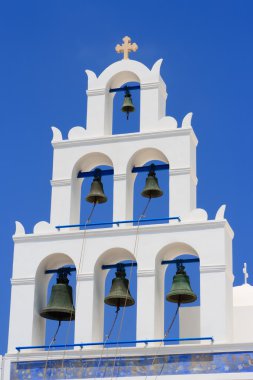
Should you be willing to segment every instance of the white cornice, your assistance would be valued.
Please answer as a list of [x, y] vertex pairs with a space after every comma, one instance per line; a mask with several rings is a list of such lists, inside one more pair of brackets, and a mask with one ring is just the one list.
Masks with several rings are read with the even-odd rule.
[[85, 281], [89, 281], [93, 280], [94, 276], [94, 274], [92, 273], [85, 273], [83, 274], [78, 274], [77, 276], [77, 280], [78, 282]]
[[119, 174], [114, 174], [114, 181], [117, 181], [126, 180], [126, 174], [125, 173], [121, 173]]
[[52, 187], [53, 186], [57, 187], [62, 186], [67, 186], [71, 185], [71, 179], [55, 179], [50, 181]]
[[11, 281], [11, 285], [34, 285], [35, 283], [35, 278], [12, 278]]
[[200, 266], [200, 272], [202, 273], [206, 273], [221, 272], [225, 272], [226, 270], [226, 265], [207, 265], [205, 266]]
[[187, 128], [179, 128], [171, 130], [156, 130], [149, 132], [144, 132], [124, 134], [116, 135], [96, 136], [92, 136], [88, 138], [84, 139], [71, 140], [67, 140], [52, 142], [53, 148], [62, 148], [76, 146], [83, 146], [103, 144], [112, 143], [117, 143], [123, 141], [131, 141], [150, 139], [156, 139], [165, 137], [178, 136], [186, 136], [184, 135], [192, 136], [194, 141], [194, 135], [196, 137], [191, 127]]
[[87, 97], [88, 96], [92, 96], [103, 95], [107, 94], [105, 93], [108, 92], [105, 88], [101, 88], [99, 89], [94, 89], [86, 90]]
[[138, 270], [137, 273], [137, 277], [154, 277], [155, 275], [155, 270], [145, 269], [143, 270]]
[[[197, 178], [196, 177], [192, 172], [190, 168], [173, 168], [175, 169], [170, 169], [170, 176], [183, 175], [185, 175], [190, 174], [194, 182], [197, 182]], [[53, 179], [50, 181], [51, 185], [52, 186], [56, 187], [67, 186], [71, 185], [71, 179], [69, 178], [65, 178], [67, 179]], [[121, 173], [117, 174], [114, 174], [114, 181], [117, 181], [126, 180], [126, 173]]]
[[[225, 228], [229, 234], [233, 237], [233, 232], [231, 228], [226, 220], [219, 221], [213, 220], [207, 220], [209, 221], [187, 222], [178, 222], [171, 224], [161, 224], [145, 225], [139, 226], [139, 234], [154, 233], [163, 232], [168, 233], [172, 232], [189, 231], [197, 231], [201, 230], [210, 229]], [[56, 233], [53, 232], [45, 234], [42, 233], [13, 236], [13, 240], [17, 243], [33, 241], [50, 241], [54, 240], [77, 239], [83, 239], [83, 230], [71, 230], [65, 231], [64, 229]], [[135, 235], [136, 233], [137, 226], [127, 226], [119, 228], [114, 227], [112, 228], [86, 230], [86, 237], [94, 237], [109, 236], [113, 237], [119, 235]]]

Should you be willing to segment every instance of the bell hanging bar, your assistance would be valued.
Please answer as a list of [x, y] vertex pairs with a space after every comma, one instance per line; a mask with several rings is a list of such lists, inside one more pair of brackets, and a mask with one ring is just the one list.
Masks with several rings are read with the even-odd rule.
[[132, 173], [147, 172], [149, 172], [153, 167], [155, 171], [168, 170], [169, 170], [169, 164], [150, 164], [150, 165], [138, 167], [133, 167], [132, 169]]
[[76, 268], [72, 267], [61, 267], [63, 268], [53, 269], [47, 270], [46, 269], [45, 274], [47, 274], [58, 273], [56, 274], [65, 273], [70, 274], [72, 272], [76, 272]]
[[197, 258], [195, 259], [181, 259], [167, 260], [163, 260], [161, 263], [161, 265], [174, 264], [191, 263], [195, 263], [201, 261]]
[[113, 175], [114, 174], [114, 170], [112, 169], [97, 169], [87, 172], [85, 172], [79, 171], [77, 178], [81, 178], [94, 177], [99, 170], [100, 177], [101, 176]]
[[137, 265], [137, 263], [135, 262], [131, 263], [124, 263], [116, 264], [102, 265], [101, 268], [102, 270], [113, 269], [115, 268], [116, 269], [120, 266], [125, 267], [123, 268], [128, 267], [136, 267]]
[[118, 88], [113, 88], [109, 90], [110, 93], [117, 92], [125, 92], [127, 90], [138, 90], [140, 89], [140, 85], [137, 85], [133, 86], [126, 86]]

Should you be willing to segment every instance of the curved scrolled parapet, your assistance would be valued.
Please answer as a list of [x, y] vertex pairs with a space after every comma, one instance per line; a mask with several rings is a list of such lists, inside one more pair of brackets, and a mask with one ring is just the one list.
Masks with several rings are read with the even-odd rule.
[[206, 221], [208, 220], [208, 216], [207, 212], [204, 209], [198, 208], [191, 210], [188, 214], [184, 215], [181, 217], [181, 221], [185, 222], [186, 221]]
[[52, 142], [57, 142], [62, 141], [62, 135], [61, 131], [57, 128], [53, 126], [51, 127], [53, 134]]
[[151, 72], [155, 74], [159, 77], [160, 76], [160, 72], [161, 66], [163, 62], [163, 61], [162, 57], [161, 59], [157, 60], [154, 64], [151, 70]]
[[49, 223], [45, 221], [41, 221], [36, 224], [35, 225], [33, 231], [34, 234], [39, 233], [44, 233], [57, 232], [57, 229], [54, 227]]
[[15, 221], [15, 225], [16, 227], [14, 236], [15, 235], [25, 235], [25, 229], [21, 222], [17, 221]]
[[74, 140], [81, 139], [87, 137], [86, 133], [86, 129], [84, 127], [78, 126], [74, 126], [76, 127], [71, 128], [68, 133], [68, 139], [70, 140]]
[[176, 119], [170, 116], [164, 116], [166, 117], [162, 117], [158, 122], [158, 128], [161, 129], [168, 130], [177, 129], [177, 123]]
[[191, 111], [190, 113], [189, 113], [183, 118], [182, 125], [181, 127], [183, 128], [187, 128], [192, 127], [191, 124], [191, 122], [193, 114]]
[[89, 70], [85, 70], [85, 72], [88, 78], [88, 88], [91, 87], [92, 82], [95, 82], [97, 80], [97, 76], [96, 75], [93, 71]]
[[225, 215], [226, 205], [224, 204], [222, 205], [221, 205], [216, 214], [215, 219], [216, 220], [223, 220], [225, 219]]

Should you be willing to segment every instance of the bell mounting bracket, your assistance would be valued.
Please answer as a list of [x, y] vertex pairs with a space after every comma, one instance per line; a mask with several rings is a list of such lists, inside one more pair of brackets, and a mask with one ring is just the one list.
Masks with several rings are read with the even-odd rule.
[[183, 264], [186, 263], [196, 263], [200, 261], [198, 258], [193, 258], [195, 259], [181, 259], [167, 260], [163, 260], [161, 263], [161, 265], [176, 264], [178, 268], [179, 267]]
[[140, 85], [128, 86], [127, 85], [119, 88], [113, 88], [109, 90], [110, 93], [117, 92], [128, 92], [129, 94], [129, 90], [138, 90], [140, 89]]
[[136, 267], [137, 265], [136, 261], [131, 263], [120, 263], [116, 264], [102, 265], [101, 268], [102, 270], [113, 269], [113, 268], [117, 269], [128, 267]]
[[85, 172], [79, 171], [77, 177], [78, 178], [83, 178], [101, 176], [112, 175], [114, 174], [114, 170], [112, 169], [101, 169], [97, 168], [91, 171], [87, 172]]
[[50, 274], [57, 273], [58, 275], [63, 274], [71, 275], [70, 274], [72, 273], [70, 272], [75, 272], [76, 270], [76, 268], [72, 267], [62, 267], [62, 268], [46, 270], [45, 273], [46, 274]]
[[157, 164], [157, 165], [152, 163], [152, 164], [146, 166], [136, 167], [134, 166], [132, 170], [132, 173], [145, 172], [149, 172], [151, 170], [159, 171], [162, 170], [169, 170], [169, 164]]

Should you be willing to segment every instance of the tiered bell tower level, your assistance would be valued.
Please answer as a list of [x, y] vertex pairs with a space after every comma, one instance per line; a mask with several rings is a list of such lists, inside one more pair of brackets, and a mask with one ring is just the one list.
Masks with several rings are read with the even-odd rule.
[[[54, 127], [52, 144], [54, 148], [50, 223], [42, 221], [36, 224], [32, 234], [26, 234], [21, 222], [16, 223], [11, 299], [8, 351], [4, 359], [3, 379], [27, 379], [27, 373], [34, 379], [44, 378], [48, 379], [65, 378], [78, 379], [103, 376], [82, 370], [87, 360], [93, 363], [100, 358], [109, 360], [115, 356], [122, 361], [121, 369], [130, 366], [127, 373], [120, 369], [103, 377], [130, 377], [166, 375], [173, 379], [193, 379], [205, 377], [215, 379], [246, 379], [231, 363], [237, 360], [235, 350], [242, 359], [244, 350], [248, 352], [252, 333], [242, 341], [234, 342], [233, 299], [232, 246], [233, 232], [224, 216], [225, 206], [220, 207], [214, 220], [209, 220], [205, 210], [196, 208], [196, 153], [197, 139], [191, 125], [192, 114], [187, 114], [179, 127], [174, 117], [166, 116], [166, 86], [160, 74], [161, 58], [149, 69], [144, 64], [130, 59], [126, 53], [124, 58], [110, 65], [99, 76], [87, 69], [88, 83], [87, 96], [88, 100], [86, 128], [74, 127], [68, 132], [68, 139], [63, 140], [60, 130]], [[77, 346], [71, 349], [47, 351], [43, 348], [32, 348], [45, 345], [45, 320], [40, 315], [40, 311], [45, 307], [49, 277], [45, 275], [45, 271], [69, 265], [77, 268], [77, 288], [78, 298], [75, 304], [75, 344], [103, 342], [104, 306], [104, 286], [107, 271], [101, 269], [103, 265], [115, 264], [124, 260], [137, 261], [137, 298], [136, 347], [106, 347], [106, 354], [103, 358], [103, 346]], [[133, 219], [133, 191], [136, 174], [131, 170], [135, 167], [142, 167], [145, 163], [157, 160], [169, 165], [169, 217], [181, 217], [164, 224], [142, 224], [138, 227], [130, 223], [85, 230], [85, 255], [81, 258], [84, 233], [79, 227], [71, 228], [80, 223], [81, 188], [83, 179], [78, 177], [78, 172], [88, 172], [103, 164], [113, 168], [113, 221], [128, 221]], [[179, 345], [167, 346], [157, 342], [137, 343], [141, 340], [164, 339], [164, 311], [165, 295], [164, 284], [165, 266], [160, 262], [172, 260], [182, 254], [191, 254], [200, 260], [200, 306], [183, 308], [179, 313], [181, 338], [200, 337], [212, 337], [214, 341], [201, 339], [188, 343], [181, 341]], [[138, 82], [140, 87], [140, 132], [112, 136], [113, 93], [111, 89], [119, 88], [129, 82]], [[157, 368], [153, 361], [154, 355], [163, 360], [163, 368]], [[137, 228], [138, 232], [138, 256], [134, 250]], [[46, 361], [50, 372], [43, 373]], [[61, 370], [67, 371], [67, 377], [62, 377]], [[126, 364], [130, 356], [133, 364]], [[233, 351], [236, 359], [230, 359]], [[58, 229], [59, 225], [69, 227]], [[237, 319], [239, 326], [243, 319]], [[219, 366], [217, 360], [225, 364]], [[253, 379], [249, 373], [247, 379]]]

